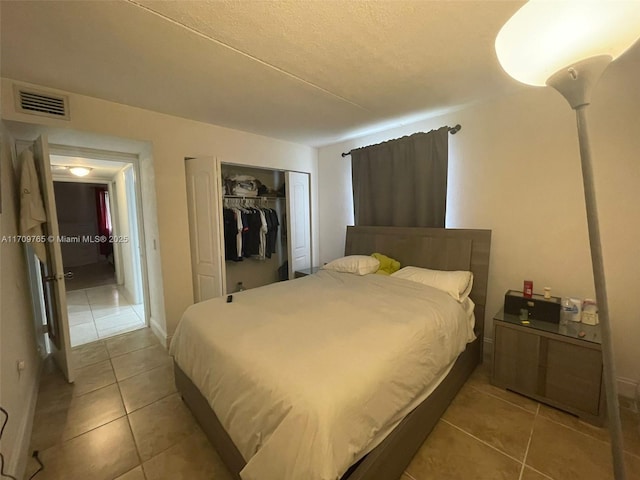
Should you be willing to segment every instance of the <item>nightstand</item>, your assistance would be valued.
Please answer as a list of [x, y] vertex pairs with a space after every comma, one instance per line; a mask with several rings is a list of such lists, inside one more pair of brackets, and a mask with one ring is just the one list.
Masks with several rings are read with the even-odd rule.
[[605, 412], [601, 342], [599, 326], [590, 326], [575, 321], [565, 325], [533, 319], [524, 324], [516, 315], [505, 314], [501, 309], [494, 318], [494, 345], [492, 383], [497, 386], [511, 390], [573, 414], [593, 424], [603, 425]]
[[313, 274], [320, 270], [323, 267], [310, 267], [312, 268], [302, 269], [294, 272], [294, 277], [296, 278], [300, 278], [309, 275]]

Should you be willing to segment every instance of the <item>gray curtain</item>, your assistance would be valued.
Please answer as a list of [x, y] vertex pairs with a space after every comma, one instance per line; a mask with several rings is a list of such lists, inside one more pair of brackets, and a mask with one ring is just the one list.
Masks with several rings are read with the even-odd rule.
[[367, 147], [351, 150], [352, 164], [353, 195], [356, 226], [371, 226], [445, 227], [448, 156], [448, 126], [426, 133], [419, 133]]

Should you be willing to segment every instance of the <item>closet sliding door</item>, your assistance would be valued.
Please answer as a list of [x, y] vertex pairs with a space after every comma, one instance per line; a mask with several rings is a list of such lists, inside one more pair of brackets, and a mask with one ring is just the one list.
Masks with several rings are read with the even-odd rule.
[[310, 177], [309, 173], [286, 172], [287, 223], [289, 279], [295, 279], [294, 272], [312, 267], [311, 254], [310, 198]]
[[221, 254], [221, 205], [220, 162], [212, 157], [190, 159], [186, 160], [186, 172], [187, 196], [194, 295], [195, 303], [223, 295], [223, 286], [225, 282]]

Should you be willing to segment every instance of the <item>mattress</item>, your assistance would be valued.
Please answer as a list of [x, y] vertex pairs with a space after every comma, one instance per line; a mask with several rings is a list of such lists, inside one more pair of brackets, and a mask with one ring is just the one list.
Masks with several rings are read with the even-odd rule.
[[402, 419], [437, 387], [467, 343], [474, 340], [472, 304], [469, 299], [462, 304], [435, 288], [398, 278], [375, 275], [360, 276], [323, 270], [314, 275], [234, 294], [232, 303], [220, 297], [193, 305], [186, 310], [172, 340], [170, 351], [176, 362], [199, 389], [246, 461], [246, 467], [239, 473], [244, 480], [337, 480], [352, 465], [378, 445]]

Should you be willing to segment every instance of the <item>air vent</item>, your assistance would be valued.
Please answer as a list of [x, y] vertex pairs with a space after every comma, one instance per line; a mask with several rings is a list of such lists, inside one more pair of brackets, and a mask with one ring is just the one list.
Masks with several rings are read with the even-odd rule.
[[53, 94], [49, 92], [44, 92], [22, 87], [15, 85], [16, 103], [17, 111], [26, 114], [37, 115], [60, 119], [69, 120], [68, 101], [68, 97], [64, 95]]

